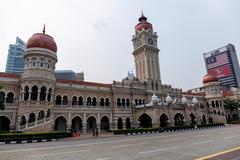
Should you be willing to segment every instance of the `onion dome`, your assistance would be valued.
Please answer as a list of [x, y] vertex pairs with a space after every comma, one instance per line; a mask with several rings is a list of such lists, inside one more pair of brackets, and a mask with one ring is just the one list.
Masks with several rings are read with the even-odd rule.
[[211, 82], [218, 82], [218, 78], [214, 75], [208, 73], [208, 74], [205, 75], [203, 79], [203, 84]]
[[27, 49], [30, 48], [34, 48], [36, 47], [41, 48], [48, 49], [54, 52], [57, 52], [57, 46], [53, 38], [49, 35], [45, 34], [45, 26], [44, 24], [43, 33], [37, 33], [35, 34], [28, 40], [27, 45]]
[[139, 23], [135, 26], [135, 30], [140, 31], [143, 29], [148, 30], [148, 29], [152, 29], [152, 24], [148, 22], [147, 21], [147, 17], [144, 16], [142, 12], [141, 18], [140, 16], [139, 21]]
[[151, 99], [153, 103], [158, 103], [159, 99], [155, 94], [156, 93], [154, 93]]
[[197, 104], [198, 103], [198, 99], [194, 96], [192, 100], [192, 102], [193, 104]]
[[188, 102], [186, 97], [184, 95], [181, 100], [182, 103], [185, 104]]
[[166, 102], [168, 103], [172, 103], [172, 99], [169, 95], [169, 93], [166, 98]]

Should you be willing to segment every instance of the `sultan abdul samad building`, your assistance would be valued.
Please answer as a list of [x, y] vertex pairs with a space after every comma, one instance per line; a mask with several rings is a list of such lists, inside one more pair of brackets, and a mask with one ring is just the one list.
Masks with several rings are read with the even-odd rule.
[[29, 132], [63, 131], [68, 129], [79, 130], [83, 132], [91, 131], [93, 127], [97, 127], [102, 131], [130, 128], [147, 127], [160, 127], [211, 123], [226, 122], [223, 104], [223, 98], [220, 89], [220, 85], [217, 78], [211, 75], [204, 76], [203, 81], [204, 92], [196, 94], [181, 91], [181, 89], [173, 88], [169, 85], [162, 85], [161, 80], [159, 62], [159, 50], [157, 44], [158, 37], [156, 32], [153, 32], [152, 24], [148, 22], [146, 17], [143, 15], [139, 18], [139, 22], [135, 27], [135, 34], [132, 39], [134, 49], [132, 53], [135, 59], [136, 77], [131, 73], [121, 81], [115, 81], [111, 84], [96, 83], [83, 81], [71, 80], [56, 80], [55, 73], [55, 66], [58, 61], [57, 54], [57, 46], [54, 40], [50, 35], [46, 34], [44, 28], [43, 33], [36, 33], [27, 41], [27, 48], [24, 55], [25, 63], [25, 68], [22, 76], [4, 73], [0, 73], [0, 83], [4, 86], [0, 93], [0, 100], [2, 103], [0, 113], [0, 129], [5, 130]]

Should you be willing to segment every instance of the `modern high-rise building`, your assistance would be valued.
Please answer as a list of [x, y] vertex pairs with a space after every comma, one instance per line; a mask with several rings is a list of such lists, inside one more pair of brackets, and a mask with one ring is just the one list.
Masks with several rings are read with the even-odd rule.
[[9, 47], [8, 51], [8, 55], [7, 59], [5, 72], [9, 73], [13, 73], [22, 74], [24, 70], [24, 57], [23, 57], [26, 47], [26, 43], [18, 37], [16, 39], [16, 43], [14, 44], [10, 44]]
[[217, 76], [220, 82], [223, 87], [240, 87], [240, 70], [236, 52], [234, 45], [230, 44], [228, 44], [228, 45], [204, 54], [204, 56], [207, 72], [213, 75]]
[[71, 70], [56, 70], [55, 73], [56, 79], [65, 80], [75, 80], [76, 79], [75, 72]]

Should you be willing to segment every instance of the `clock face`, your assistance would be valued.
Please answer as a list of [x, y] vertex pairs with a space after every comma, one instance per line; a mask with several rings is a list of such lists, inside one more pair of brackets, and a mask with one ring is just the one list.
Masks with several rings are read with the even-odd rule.
[[141, 40], [137, 40], [137, 46], [140, 46], [142, 44]]
[[153, 43], [153, 41], [150, 37], [148, 40], [148, 44], [152, 45]]

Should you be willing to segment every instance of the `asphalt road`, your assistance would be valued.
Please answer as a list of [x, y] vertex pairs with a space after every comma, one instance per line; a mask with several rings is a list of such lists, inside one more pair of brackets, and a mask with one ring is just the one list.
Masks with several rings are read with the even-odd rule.
[[188, 131], [183, 131], [154, 134], [139, 135], [125, 136], [125, 135], [101, 138], [81, 139], [62, 140], [53, 142], [34, 143], [26, 144], [14, 144], [0, 145], [0, 160], [191, 160], [226, 150], [238, 147], [240, 146], [240, 126], [227, 126], [229, 127], [207, 129]]

